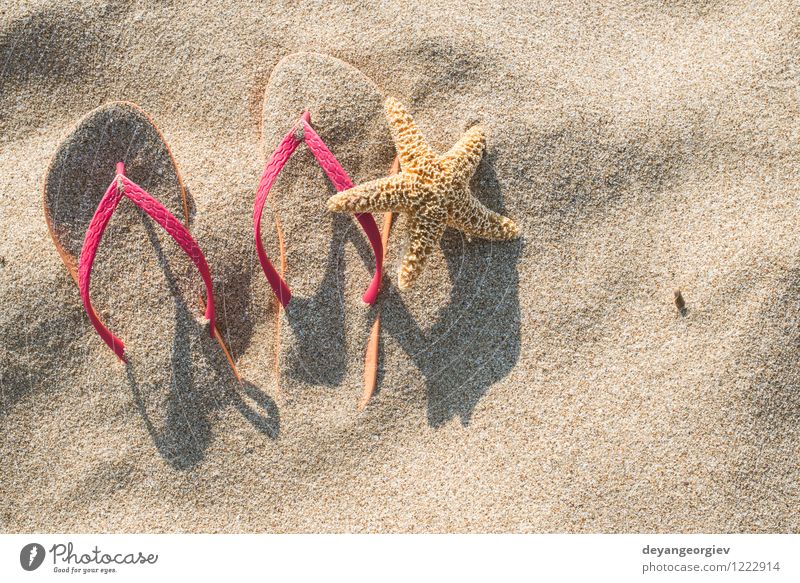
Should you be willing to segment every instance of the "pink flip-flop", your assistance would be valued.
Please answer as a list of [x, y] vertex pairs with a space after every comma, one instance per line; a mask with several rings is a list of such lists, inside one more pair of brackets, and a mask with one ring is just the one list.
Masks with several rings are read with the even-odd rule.
[[[305, 142], [317, 161], [337, 190], [342, 191], [352, 188], [353, 184], [343, 168], [310, 124], [310, 112], [306, 111], [294, 126], [286, 135], [270, 157], [260, 180], [255, 201], [253, 218], [256, 248], [259, 260], [266, 277], [276, 297], [284, 308], [288, 305], [291, 299], [291, 290], [267, 257], [261, 237], [261, 219], [265, 202], [272, 186], [283, 168], [301, 142]], [[355, 215], [368, 238], [375, 256], [375, 274], [362, 298], [365, 303], [372, 305], [376, 301], [382, 280], [383, 250], [380, 232], [372, 215], [368, 213], [361, 213]], [[281, 262], [286, 262], [282, 253]]]
[[376, 85], [358, 69], [338, 59], [323, 54], [304, 52], [285, 56], [274, 68], [265, 87], [260, 124], [260, 148], [265, 160], [255, 196], [253, 222], [257, 257], [267, 280], [259, 286], [255, 279], [250, 296], [260, 315], [275, 318], [269, 340], [258, 345], [265, 359], [274, 358], [273, 372], [259, 370], [254, 376], [265, 374], [275, 380], [275, 393], [310, 399], [315, 390], [337, 387], [360, 395], [364, 376], [360, 364], [352, 365], [350, 357], [362, 351], [373, 322], [383, 283], [383, 248], [376, 215], [364, 213], [354, 222], [350, 216], [329, 213], [326, 198], [357, 183], [382, 176], [395, 156], [383, 108], [383, 97]]
[[[62, 260], [79, 289], [84, 308], [92, 325], [105, 343], [122, 361], [126, 361], [125, 346], [122, 340], [111, 332], [92, 306], [90, 291], [92, 268], [106, 227], [123, 197], [131, 201], [164, 229], [190, 259], [201, 275], [205, 288], [204, 317], [208, 322], [209, 334], [218, 341], [237, 379], [239, 375], [216, 325], [213, 288], [209, 266], [199, 246], [188, 231], [189, 213], [185, 190], [176, 165], [160, 131], [145, 112], [135, 104], [124, 102], [113, 102], [90, 113], [80, 122], [54, 155], [43, 188], [44, 213], [51, 237]], [[136, 140], [137, 128], [145, 128], [144, 133], [152, 134], [152, 141], [157, 143], [162, 155], [166, 155], [175, 175], [183, 221], [178, 220], [163, 204], [126, 175], [124, 161], [119, 161], [114, 169], [109, 167], [109, 176], [113, 176], [86, 228], [78, 259], [76, 259], [77, 241], [74, 231], [84, 220], [76, 218], [63, 217], [56, 222], [52, 209], [60, 204], [59, 214], [65, 214], [63, 206], [67, 204], [85, 205], [88, 201], [75, 194], [64, 193], [61, 183], [64, 172], [58, 170], [65, 165], [78, 167], [72, 158], [84, 156], [73, 151], [92, 143], [90, 134], [98, 123], [106, 124], [106, 129], [112, 132], [115, 124], [125, 127], [120, 132], [130, 132], [131, 143]], [[94, 164], [95, 159], [87, 156], [81, 161]], [[156, 168], [156, 174], [164, 171]]]

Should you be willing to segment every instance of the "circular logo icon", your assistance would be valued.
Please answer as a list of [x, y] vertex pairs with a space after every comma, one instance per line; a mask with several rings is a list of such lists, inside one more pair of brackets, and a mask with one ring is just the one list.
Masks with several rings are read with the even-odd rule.
[[44, 560], [45, 556], [45, 550], [43, 546], [37, 543], [30, 543], [23, 547], [20, 553], [20, 563], [23, 569], [27, 571], [33, 571], [40, 567]]

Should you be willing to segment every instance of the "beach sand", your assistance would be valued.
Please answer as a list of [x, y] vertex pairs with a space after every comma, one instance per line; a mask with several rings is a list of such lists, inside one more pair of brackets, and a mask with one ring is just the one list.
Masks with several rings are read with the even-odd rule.
[[[795, 2], [566, 2], [324, 3], [185, 2], [180, 5], [11, 0], [0, 12], [0, 339], [0, 528], [1, 532], [795, 532], [800, 529], [800, 38], [800, 9]], [[307, 106], [314, 125], [356, 183], [386, 175], [394, 153], [380, 102], [393, 95], [407, 106], [433, 147], [444, 152], [475, 122], [487, 127], [488, 149], [471, 186], [477, 198], [518, 223], [523, 237], [517, 242], [483, 242], [448, 230], [416, 287], [400, 293], [395, 278], [405, 238], [401, 219], [390, 237], [386, 282], [375, 309], [359, 300], [374, 271], [366, 238], [354, 220], [325, 212], [332, 188], [303, 144], [272, 191], [263, 234], [271, 257], [276, 256], [275, 216], [286, 222], [287, 281], [297, 295], [289, 312], [279, 312], [253, 249], [252, 204], [266, 157]], [[42, 186], [51, 158], [77, 122], [90, 111], [114, 99], [136, 102], [152, 117], [169, 145], [190, 199], [191, 231], [212, 266], [219, 326], [243, 379], [239, 384], [192, 304], [203, 286], [166, 235], [123, 201], [104, 241], [92, 281], [93, 301], [130, 346], [131, 363], [121, 364], [89, 325], [76, 287], [50, 239], [42, 207]], [[378, 391], [364, 412], [357, 412], [367, 335], [376, 310], [383, 316]], [[676, 288], [687, 303], [682, 314], [674, 303]]]

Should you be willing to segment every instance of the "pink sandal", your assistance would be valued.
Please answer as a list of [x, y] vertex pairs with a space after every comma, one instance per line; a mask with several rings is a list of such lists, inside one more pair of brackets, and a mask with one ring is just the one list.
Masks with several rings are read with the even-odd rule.
[[[60, 257], [79, 290], [83, 306], [94, 329], [119, 359], [127, 361], [124, 343], [108, 329], [92, 305], [90, 291], [92, 269], [104, 232], [124, 195], [160, 225], [189, 257], [199, 271], [205, 286], [205, 298], [198, 298], [209, 325], [209, 333], [221, 347], [236, 378], [241, 379], [216, 324], [213, 291], [209, 266], [197, 243], [189, 233], [189, 205], [184, 187], [173, 156], [161, 132], [150, 117], [137, 104], [115, 100], [88, 113], [72, 130], [55, 152], [48, 168], [42, 188], [44, 217], [51, 237]], [[124, 160], [131, 164], [150, 166], [157, 176], [166, 177], [173, 173], [174, 184], [167, 187], [175, 189], [171, 206], [167, 207], [166, 192], [160, 194], [164, 202], [160, 201], [126, 176]], [[115, 175], [102, 197], [102, 169], [97, 172], [87, 164], [95, 164], [99, 159], [107, 166], [117, 162]], [[164, 157], [147, 162], [150, 156]]]
[[190, 258], [199, 270], [206, 287], [206, 306], [205, 317], [209, 322], [211, 337], [216, 337], [215, 311], [212, 284], [209, 268], [203, 253], [184, 225], [179, 221], [158, 201], [136, 184], [127, 178], [124, 173], [124, 163], [118, 162], [116, 169], [116, 175], [106, 191], [93, 216], [86, 233], [79, 261], [78, 284], [84, 307], [93, 326], [103, 340], [121, 360], [125, 361], [123, 342], [111, 332], [97, 316], [91, 304], [89, 291], [92, 265], [105, 229], [121, 198], [125, 196], [142, 209], [167, 232]]
[[[310, 112], [306, 111], [273, 152], [268, 161], [258, 187], [255, 202], [253, 219], [258, 257], [266, 277], [276, 297], [284, 308], [288, 305], [291, 299], [291, 290], [267, 257], [261, 238], [261, 217], [268, 194], [278, 175], [301, 142], [305, 142], [338, 192], [352, 188], [353, 184], [342, 167], [310, 124]], [[380, 232], [372, 215], [368, 213], [358, 213], [356, 217], [367, 235], [375, 255], [375, 274], [362, 298], [364, 302], [371, 305], [376, 301], [382, 278], [383, 250]]]

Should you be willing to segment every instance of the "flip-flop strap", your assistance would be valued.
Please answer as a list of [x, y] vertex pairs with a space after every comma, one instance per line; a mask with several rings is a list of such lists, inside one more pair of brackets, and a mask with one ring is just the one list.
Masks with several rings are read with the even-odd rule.
[[123, 175], [122, 180], [125, 186], [125, 195], [142, 209], [166, 231], [189, 257], [198, 269], [204, 282], [206, 290], [206, 308], [205, 317], [210, 323], [209, 335], [213, 336], [216, 328], [215, 323], [215, 310], [213, 294], [213, 286], [209, 267], [202, 251], [185, 226], [177, 219], [156, 199], [136, 184]]
[[78, 286], [85, 310], [94, 328], [103, 340], [120, 359], [124, 360], [124, 343], [109, 331], [96, 314], [91, 304], [89, 292], [92, 265], [102, 236], [107, 225], [122, 196], [118, 186], [118, 181], [116, 177], [105, 193], [94, 214], [85, 235], [84, 242], [79, 261], [78, 278]]
[[253, 216], [257, 254], [264, 273], [274, 293], [282, 306], [286, 307], [291, 299], [291, 291], [283, 279], [271, 263], [266, 254], [261, 237], [261, 219], [265, 202], [271, 188], [283, 168], [301, 141], [295, 136], [296, 128], [295, 126], [283, 139], [270, 157], [261, 178], [257, 191]]
[[99, 204], [87, 230], [79, 262], [79, 287], [84, 306], [91, 322], [100, 336], [119, 358], [124, 359], [124, 343], [111, 333], [97, 316], [91, 304], [89, 291], [92, 267], [100, 241], [107, 225], [123, 194], [141, 208], [169, 234], [194, 263], [204, 281], [207, 295], [205, 317], [209, 322], [209, 335], [214, 336], [216, 329], [212, 282], [208, 265], [201, 250], [184, 225], [179, 221], [158, 201], [148, 193], [121, 173], [123, 167], [118, 164], [118, 173]]
[[[304, 116], [301, 120], [305, 141], [307, 145], [333, 184], [338, 192], [352, 188], [354, 185], [341, 165], [319, 136], [310, 125]], [[372, 247], [375, 258], [375, 273], [371, 282], [362, 298], [364, 302], [370, 305], [374, 303], [377, 297], [382, 279], [383, 254], [383, 248], [380, 231], [373, 216], [368, 213], [356, 213], [356, 217], [366, 234]]]
[[[352, 181], [319, 136], [310, 125], [310, 112], [305, 112], [299, 121], [284, 138], [269, 158], [258, 187], [254, 209], [254, 224], [257, 254], [263, 270], [272, 289], [282, 306], [286, 307], [291, 299], [290, 289], [268, 259], [261, 240], [261, 217], [267, 196], [278, 175], [301, 141], [305, 141], [320, 165], [337, 190], [342, 191], [353, 187]], [[380, 233], [373, 217], [368, 213], [360, 213], [356, 215], [372, 246], [376, 260], [376, 272], [362, 299], [366, 304], [373, 304], [376, 300], [382, 278], [383, 250]]]

